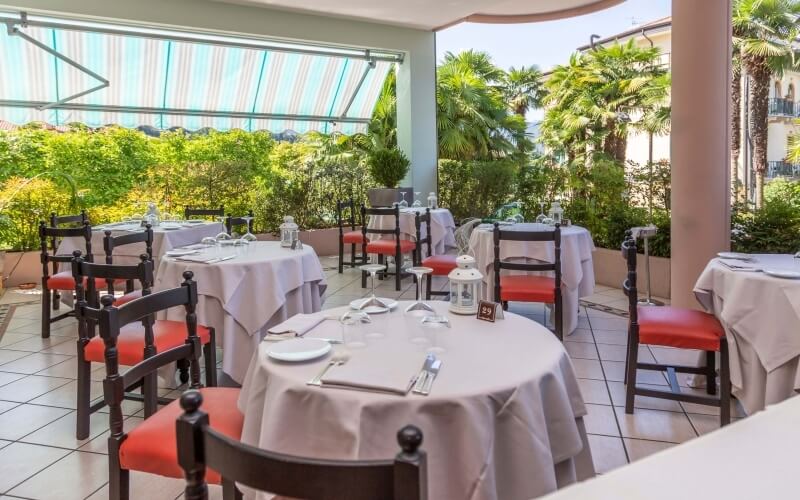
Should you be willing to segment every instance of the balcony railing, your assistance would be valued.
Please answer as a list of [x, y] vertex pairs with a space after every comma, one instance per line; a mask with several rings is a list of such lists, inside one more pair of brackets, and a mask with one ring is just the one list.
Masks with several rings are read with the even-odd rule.
[[784, 161], [768, 161], [767, 178], [770, 179], [781, 177], [800, 178], [800, 164], [794, 164]]
[[783, 98], [773, 98], [769, 100], [769, 116], [788, 116], [795, 117], [799, 107], [791, 100]]

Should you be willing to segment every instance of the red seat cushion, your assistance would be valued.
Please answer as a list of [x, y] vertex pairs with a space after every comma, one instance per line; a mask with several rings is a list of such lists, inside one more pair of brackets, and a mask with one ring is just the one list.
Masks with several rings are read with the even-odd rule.
[[[47, 281], [47, 288], [51, 290], [75, 290], [75, 281], [71, 271], [62, 271], [49, 277]], [[95, 286], [97, 290], [105, 290], [107, 287], [107, 281], [103, 278], [95, 278]], [[118, 283], [125, 280], [116, 280], [113, 282]]]
[[532, 302], [555, 303], [555, 279], [551, 277], [534, 275], [508, 275], [500, 277], [500, 295], [501, 301], [515, 301]]
[[131, 292], [127, 293], [117, 298], [116, 299], [113, 304], [115, 306], [120, 306], [129, 302], [142, 296], [142, 290], [141, 289]]
[[[342, 239], [343, 243], [348, 244], [361, 244], [364, 238], [362, 232], [358, 231], [350, 231], [352, 232], [347, 232], [343, 234]], [[368, 237], [366, 241], [369, 241]]]
[[[168, 477], [183, 478], [183, 470], [178, 463], [177, 458], [176, 423], [177, 419], [183, 412], [177, 399], [152, 415], [130, 431], [120, 447], [119, 453], [120, 465], [124, 469], [156, 474]], [[242, 432], [243, 416], [236, 407], [240, 390], [236, 388], [216, 388], [200, 388], [203, 398], [201, 409], [208, 414], [211, 428], [231, 438], [239, 440]], [[206, 480], [210, 483], [220, 484], [220, 474], [207, 468]]]
[[661, 307], [638, 307], [639, 339], [640, 343], [681, 348], [696, 349], [708, 351], [718, 351], [721, 337], [725, 335], [724, 330], [719, 322], [713, 315], [695, 310], [665, 306]]
[[425, 258], [422, 262], [422, 266], [429, 267], [433, 269], [432, 275], [441, 276], [448, 275], [451, 271], [457, 267], [456, 260], [456, 256], [452, 255], [435, 255]]
[[[144, 340], [144, 328], [139, 321], [122, 327], [117, 342], [118, 355], [120, 365], [132, 366], [143, 360]], [[188, 334], [185, 322], [181, 321], [161, 320], [156, 320], [154, 324], [154, 341], [157, 352], [162, 352], [185, 343]], [[103, 363], [105, 346], [101, 337], [96, 335], [89, 341], [84, 350], [85, 360]], [[197, 332], [202, 344], [207, 344], [210, 340], [210, 332], [208, 328], [198, 325]]]
[[[394, 255], [396, 251], [396, 240], [378, 240], [367, 243], [367, 253], [390, 255]], [[400, 246], [401, 254], [412, 253], [415, 249], [417, 244], [413, 241], [400, 239]]]

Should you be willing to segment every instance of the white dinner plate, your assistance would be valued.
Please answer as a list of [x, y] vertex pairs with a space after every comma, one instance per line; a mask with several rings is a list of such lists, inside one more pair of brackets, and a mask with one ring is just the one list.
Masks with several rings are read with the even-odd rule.
[[166, 256], [171, 257], [175, 257], [188, 255], [193, 254], [198, 252], [198, 250], [194, 249], [173, 249], [175, 250], [170, 250], [166, 252], [165, 253]]
[[200, 224], [205, 223], [205, 220], [199, 219], [190, 219], [192, 220], [187, 220], [186, 223], [191, 224]]
[[742, 253], [732, 252], [718, 252], [717, 257], [725, 259], [729, 259], [749, 261], [753, 260], [752, 255]]
[[172, 223], [161, 223], [160, 227], [164, 230], [177, 230], [182, 228], [182, 226], [178, 224]]
[[[376, 306], [370, 306], [362, 311], [368, 314], [378, 314], [388, 312], [384, 309]], [[385, 298], [381, 298], [382, 301], [387, 304], [389, 310], [393, 310], [399, 304], [396, 300]], [[359, 305], [367, 298], [354, 299], [350, 304], [351, 309], [358, 310]]]
[[331, 345], [326, 339], [302, 338], [294, 338], [274, 343], [267, 352], [268, 356], [277, 360], [289, 362], [297, 362], [315, 359], [328, 353], [331, 349]]
[[770, 276], [787, 279], [800, 279], [800, 272], [796, 271], [780, 269], [772, 269], [764, 268], [763, 273]]

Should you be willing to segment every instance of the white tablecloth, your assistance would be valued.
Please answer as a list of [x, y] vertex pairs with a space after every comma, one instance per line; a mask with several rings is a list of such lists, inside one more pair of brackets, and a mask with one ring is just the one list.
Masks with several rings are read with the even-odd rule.
[[[156, 282], [156, 290], [177, 286], [183, 281], [182, 274], [187, 269], [193, 271], [199, 293], [198, 323], [216, 328], [218, 345], [223, 346], [223, 371], [240, 384], [253, 354], [268, 328], [295, 314], [316, 312], [321, 309], [326, 284], [321, 264], [313, 248], [307, 244], [300, 250], [283, 249], [278, 242], [259, 241], [244, 247], [215, 250], [224, 254], [238, 252], [237, 258], [212, 264], [190, 263], [164, 257]], [[183, 310], [174, 309], [167, 314], [168, 319], [181, 320], [184, 316]]]
[[[153, 228], [153, 250], [154, 264], [157, 271], [162, 256], [168, 251], [179, 247], [199, 242], [205, 237], [212, 237], [224, 230], [223, 224], [216, 222], [207, 222], [200, 224], [194, 224], [174, 230], [166, 230], [158, 226]], [[135, 264], [139, 262], [140, 255], [145, 254], [145, 243], [132, 244], [116, 247], [113, 254], [115, 264]], [[105, 263], [105, 256], [103, 242], [105, 235], [105, 227], [99, 226], [92, 232], [92, 251], [95, 262]], [[57, 250], [57, 254], [70, 254], [75, 250], [85, 251], [85, 245], [82, 238], [69, 237], [62, 240]], [[133, 231], [124, 231], [111, 227], [113, 237], [130, 233]], [[135, 231], [143, 231], [143, 228]]]
[[540, 500], [690, 500], [694, 499], [765, 500], [794, 499], [798, 497], [797, 467], [797, 451], [800, 447], [800, 396], [771, 407], [765, 411], [688, 442], [660, 452], [635, 463], [545, 497]]
[[[595, 248], [591, 235], [588, 230], [579, 226], [562, 227], [561, 235], [562, 294], [563, 306], [563, 324], [565, 335], [577, 329], [579, 306], [579, 299], [593, 294], [595, 286], [592, 253]], [[471, 236], [469, 246], [470, 252], [476, 259], [478, 268], [484, 275], [483, 300], [494, 300], [494, 247], [492, 230], [475, 229]], [[555, 258], [553, 242], [501, 241], [500, 258], [506, 260], [534, 260], [552, 262]], [[535, 231], [552, 231], [552, 227], [535, 223], [519, 223], [508, 226], [503, 226], [502, 230]], [[526, 274], [523, 272], [503, 270], [502, 274]]]
[[[748, 414], [761, 410], [767, 405], [779, 402], [795, 394], [794, 390], [800, 387], [800, 372], [797, 365], [800, 358], [800, 281], [770, 277], [760, 272], [744, 271], [732, 271], [715, 259], [708, 264], [695, 285], [695, 295], [704, 308], [719, 319], [726, 331], [730, 352], [732, 390]], [[774, 255], [754, 255], [758, 266], [781, 268], [800, 271], [800, 259], [795, 259], [790, 255]]]
[[[455, 227], [455, 222], [449, 210], [445, 208], [431, 209], [431, 242], [433, 254], [438, 255], [446, 253], [447, 249], [457, 247], [454, 235]], [[401, 209], [400, 216], [400, 223], [401, 239], [416, 240], [415, 214], [418, 212], [424, 214], [425, 208], [414, 208]], [[386, 229], [394, 229], [395, 223], [393, 216], [371, 216], [367, 228]], [[420, 235], [425, 239], [427, 228], [423, 225]], [[392, 235], [381, 235], [379, 239], [390, 239]], [[374, 239], [379, 235], [373, 234], [367, 236]]]
[[[306, 386], [307, 382], [327, 363], [330, 355], [308, 362], [291, 364], [272, 361], [266, 354], [273, 342], [263, 342], [249, 369], [239, 399], [239, 409], [245, 414], [242, 442], [277, 452], [327, 459], [387, 459], [397, 455], [396, 431], [408, 423], [418, 426], [424, 433], [423, 449], [428, 453], [429, 499], [480, 500], [530, 499], [595, 474], [582, 417], [587, 414], [570, 360], [562, 345], [546, 328], [524, 317], [510, 313], [495, 323], [482, 322], [472, 317], [449, 315], [446, 302], [434, 301], [434, 305], [441, 314], [448, 314], [453, 327], [434, 330], [435, 343], [446, 350], [436, 355], [444, 362], [429, 396], [388, 394]], [[369, 339], [366, 348], [350, 350], [351, 360], [368, 355], [395, 367], [401, 364], [414, 374], [419, 370], [426, 353], [425, 344], [412, 343], [409, 336], [422, 329], [418, 319], [402, 314], [408, 302], [401, 302], [395, 311], [383, 316], [373, 316], [373, 327], [386, 334], [384, 338]], [[339, 323], [325, 320], [305, 336], [342, 337]]]

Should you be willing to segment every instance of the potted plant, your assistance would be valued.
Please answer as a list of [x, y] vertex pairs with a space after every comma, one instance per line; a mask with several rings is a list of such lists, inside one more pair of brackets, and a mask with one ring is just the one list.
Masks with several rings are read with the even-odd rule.
[[[373, 188], [368, 191], [368, 198], [371, 206], [390, 206], [395, 202], [400, 201], [400, 189], [396, 188], [408, 173], [410, 162], [400, 149], [379, 149], [370, 153], [367, 158], [367, 164], [372, 178], [383, 188]], [[413, 192], [413, 188], [405, 188], [405, 192]], [[414, 200], [405, 199], [410, 203]]]

